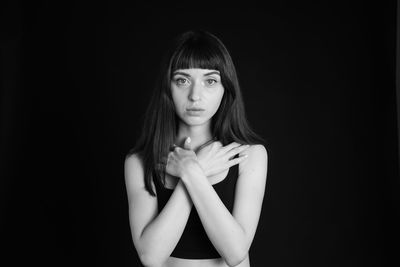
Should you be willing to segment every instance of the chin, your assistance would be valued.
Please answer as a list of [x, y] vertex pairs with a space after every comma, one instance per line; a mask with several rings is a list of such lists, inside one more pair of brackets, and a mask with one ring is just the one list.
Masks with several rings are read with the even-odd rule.
[[186, 118], [182, 121], [186, 124], [190, 126], [196, 126], [205, 124], [209, 122], [209, 120], [208, 118], [194, 117], [189, 117], [191, 118]]

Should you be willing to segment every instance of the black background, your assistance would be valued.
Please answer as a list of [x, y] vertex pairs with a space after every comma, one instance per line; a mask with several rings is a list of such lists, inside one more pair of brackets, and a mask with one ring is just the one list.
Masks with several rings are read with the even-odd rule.
[[1, 149], [0, 212], [2, 252], [9, 266], [38, 263], [42, 266], [140, 266], [130, 235], [126, 194], [123, 175], [123, 161], [126, 153], [134, 144], [141, 130], [144, 115], [166, 43], [185, 30], [200, 28], [212, 32], [224, 42], [231, 54], [237, 69], [249, 120], [255, 131], [266, 139], [269, 158], [268, 179], [261, 219], [250, 253], [251, 266], [384, 266], [399, 263], [399, 203], [398, 134], [396, 116], [395, 64], [396, 46], [396, 1], [383, 1], [370, 5], [362, 2], [332, 1], [313, 4], [296, 1], [256, 6], [246, 3], [225, 5], [208, 2], [198, 2], [167, 5], [99, 3], [85, 4], [77, 2], [31, 4], [15, 1], [1, 4]]

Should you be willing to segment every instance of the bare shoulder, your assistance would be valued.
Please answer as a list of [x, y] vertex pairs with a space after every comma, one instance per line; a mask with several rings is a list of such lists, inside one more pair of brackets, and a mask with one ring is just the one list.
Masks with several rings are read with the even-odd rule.
[[247, 154], [248, 156], [246, 160], [242, 161], [239, 165], [239, 173], [244, 173], [257, 172], [266, 173], [267, 169], [268, 161], [268, 154], [267, 150], [264, 145], [260, 144], [256, 144], [254, 145], [250, 145], [250, 147], [242, 152], [241, 151], [240, 156]]
[[[250, 145], [250, 147], [242, 152], [241, 151], [240, 156], [247, 154], [248, 155], [248, 159], [255, 160], [258, 162], [265, 162], [267, 165], [268, 158], [268, 154], [267, 150], [264, 145], [260, 144], [256, 144], [254, 145]], [[244, 161], [245, 162], [249, 160]]]
[[262, 156], [263, 158], [267, 158], [268, 156], [267, 150], [266, 149], [264, 145], [260, 144], [256, 144], [254, 145], [250, 145], [249, 150], [248, 148], [248, 153], [255, 154], [257, 156]]
[[139, 154], [140, 153], [134, 153], [125, 157], [125, 168], [134, 167], [138, 167], [142, 169], [143, 169], [143, 163], [141, 158]]

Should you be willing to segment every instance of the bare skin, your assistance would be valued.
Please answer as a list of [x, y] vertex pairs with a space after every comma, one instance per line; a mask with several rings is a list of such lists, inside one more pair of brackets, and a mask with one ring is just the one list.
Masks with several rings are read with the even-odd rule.
[[[186, 266], [190, 267], [199, 266], [229, 266], [225, 258], [215, 259], [208, 259], [196, 260], [182, 259], [169, 256], [179, 240], [187, 221], [190, 211], [193, 206], [193, 202], [184, 186], [184, 183], [180, 180], [176, 184], [176, 178], [168, 174], [166, 187], [174, 189], [175, 196], [170, 198], [164, 209], [159, 215], [156, 198], [150, 196], [144, 189], [144, 184], [143, 179], [135, 179], [137, 186], [127, 184], [129, 188], [132, 186], [138, 188], [138, 193], [133, 193], [137, 190], [127, 190], [136, 196], [129, 197], [132, 202], [130, 205], [131, 226], [133, 236], [135, 245], [140, 253], [140, 245], [151, 247], [153, 252], [161, 251], [168, 248], [167, 242], [161, 245], [160, 240], [168, 240], [176, 239], [171, 243], [170, 250], [164, 251], [165, 258], [155, 262], [151, 262], [146, 266], [162, 266], [171, 267]], [[248, 235], [247, 239], [250, 244], [254, 235], [255, 227], [258, 222], [265, 182], [262, 177], [266, 174], [266, 169], [260, 168], [261, 172], [252, 170], [252, 165], [256, 165], [266, 161], [265, 155], [262, 148], [258, 145], [246, 149], [236, 146], [237, 149], [242, 149], [242, 154], [247, 153], [250, 160], [243, 160], [239, 165], [239, 175], [237, 186], [246, 183], [244, 178], [249, 171], [254, 173], [254, 177], [258, 177], [251, 191], [253, 197], [246, 197], [246, 190], [237, 189], [234, 209], [232, 213], [233, 217], [237, 216], [237, 220], [242, 220], [242, 224], [247, 230]], [[135, 154], [126, 163], [127, 171], [131, 168], [137, 171], [142, 172], [140, 164], [136, 166]], [[227, 169], [221, 174], [216, 175], [210, 180], [210, 184], [216, 183], [226, 178]], [[237, 266], [246, 267], [250, 266], [250, 263], [247, 252], [245, 257]], [[246, 208], [245, 199], [240, 203], [238, 202], [243, 198], [256, 204], [251, 208]], [[135, 229], [142, 229], [141, 240], [135, 235]], [[147, 231], [147, 240], [154, 240], [154, 242], [146, 242], [146, 234], [145, 227]], [[138, 209], [131, 209], [134, 205], [134, 201], [137, 205]], [[136, 220], [144, 222], [142, 228]], [[134, 216], [137, 213], [141, 213], [143, 217]], [[140, 206], [141, 201], [148, 204]], [[143, 199], [138, 201], [133, 200], [137, 198]], [[248, 164], [251, 160], [255, 164]], [[156, 249], [159, 244], [161, 249]], [[146, 264], [146, 258], [141, 258], [143, 259]], [[244, 184], [243, 188], [248, 187]], [[161, 252], [157, 255], [164, 254]], [[127, 178], [129, 181], [129, 174]], [[147, 225], [144, 224], [148, 221]]]
[[[223, 258], [213, 259], [183, 259], [169, 256], [167, 260], [161, 267], [229, 267]], [[227, 175], [229, 170], [227, 169], [215, 175], [208, 176], [209, 180], [212, 185], [220, 182], [224, 180]], [[175, 177], [168, 174], [166, 176], [166, 184], [165, 186], [169, 189], [174, 189], [176, 185], [180, 180]], [[250, 262], [248, 254], [245, 259], [238, 265], [235, 266], [239, 267], [250, 267]], [[247, 147], [241, 146], [242, 154], [243, 154]], [[205, 149], [211, 149], [210, 146]], [[240, 163], [239, 166], [240, 169]]]
[[[223, 146], [218, 140], [200, 149], [201, 145], [211, 138], [210, 122], [220, 103], [224, 90], [220, 83], [220, 77], [214, 71], [211, 75], [210, 70], [190, 69], [177, 74], [176, 82], [170, 86], [177, 114], [180, 119], [178, 135], [175, 143], [184, 145], [176, 148], [168, 154], [166, 166], [167, 176], [167, 187], [174, 190], [170, 198], [162, 210], [158, 210], [157, 198], [150, 195], [144, 188], [144, 174], [142, 161], [137, 155], [133, 155], [125, 160], [125, 178], [128, 194], [130, 222], [133, 241], [141, 261], [146, 266], [186, 267], [205, 266], [211, 267], [224, 266], [231, 266], [250, 267], [248, 254], [258, 223], [265, 189], [267, 169], [267, 152], [264, 146], [260, 145], [244, 146], [237, 143], [233, 143]], [[220, 259], [209, 259], [193, 260], [176, 258], [170, 256], [181, 236], [186, 225], [192, 207], [195, 207], [208, 237], [220, 255]], [[239, 174], [236, 187], [234, 204], [232, 214], [228, 211], [211, 185], [225, 179], [229, 168], [239, 163]], [[187, 109], [191, 107], [199, 107], [205, 110], [201, 112], [191, 112]], [[240, 158], [232, 158], [238, 153]], [[215, 81], [209, 82], [210, 77]], [[192, 138], [188, 142], [187, 136]]]
[[[222, 258], [216, 259], [203, 259], [201, 260], [197, 259], [193, 260], [176, 258], [172, 257], [169, 257], [167, 261], [161, 266], [164, 267], [216, 267], [230, 267], [226, 263]], [[248, 255], [244, 261], [243, 261], [238, 265], [235, 266], [237, 267], [250, 267], [250, 263]]]

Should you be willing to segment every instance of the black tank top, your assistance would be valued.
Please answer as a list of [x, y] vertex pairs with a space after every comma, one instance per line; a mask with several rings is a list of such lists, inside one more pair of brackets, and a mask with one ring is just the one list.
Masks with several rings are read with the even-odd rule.
[[[219, 258], [221, 257], [209, 239], [204, 229], [194, 205], [193, 206], [183, 233], [174, 250], [171, 255], [173, 257], [189, 259], [204, 259]], [[235, 164], [229, 169], [226, 177], [221, 181], [213, 185], [212, 185], [227, 209], [232, 213], [233, 205], [235, 194], [235, 189], [238, 176], [238, 164]], [[172, 194], [174, 189], [169, 189], [155, 183], [157, 192], [158, 209], [159, 213], [163, 209]]]

